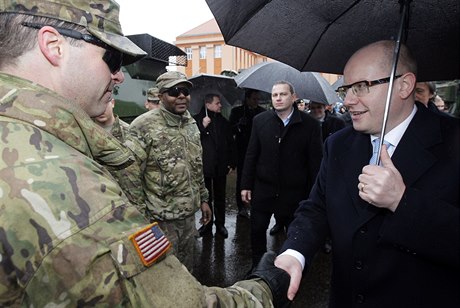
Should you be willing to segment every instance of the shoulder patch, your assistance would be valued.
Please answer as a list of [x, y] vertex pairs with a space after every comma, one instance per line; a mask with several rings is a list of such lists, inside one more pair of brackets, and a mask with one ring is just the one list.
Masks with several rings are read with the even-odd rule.
[[159, 227], [157, 221], [129, 236], [129, 240], [130, 239], [134, 245], [142, 262], [145, 266], [149, 266], [153, 264], [157, 259], [163, 255], [169, 250], [171, 246], [170, 242]]

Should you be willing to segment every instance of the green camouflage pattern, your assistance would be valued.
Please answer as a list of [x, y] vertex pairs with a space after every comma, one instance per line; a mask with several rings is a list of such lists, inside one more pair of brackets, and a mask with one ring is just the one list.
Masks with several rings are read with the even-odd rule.
[[162, 106], [158, 109], [152, 110], [137, 117], [130, 125], [130, 133], [139, 140], [147, 155], [143, 180], [147, 198], [147, 206], [152, 214], [154, 219], [162, 221], [167, 220], [183, 219], [195, 214], [200, 208], [202, 202], [208, 202], [208, 192], [205, 187], [202, 169], [202, 151], [199, 131], [195, 121], [191, 116], [188, 111], [181, 116], [171, 113]]
[[196, 231], [195, 215], [192, 215], [184, 219], [180, 219], [165, 221], [158, 221], [159, 225], [171, 243], [172, 244], [173, 252], [182, 264], [187, 268], [190, 273], [193, 273], [195, 263], [196, 247], [196, 239], [199, 235], [197, 229]]
[[142, 163], [146, 158], [146, 154], [137, 140], [130, 135], [128, 131], [129, 127], [129, 124], [120, 119], [117, 115], [115, 115], [115, 120], [109, 132], [124, 146], [131, 151], [136, 162], [137, 163], [121, 169], [119, 168], [108, 168], [110, 172], [114, 175], [128, 198], [145, 216], [149, 216], [147, 207], [145, 205], [146, 198], [142, 184]]
[[151, 101], [158, 101], [160, 100], [158, 96], [159, 92], [159, 89], [156, 87], [151, 87], [153, 88], [149, 88], [147, 92], [147, 99]]
[[73, 307], [90, 306], [115, 307], [192, 307], [272, 307], [270, 290], [263, 282], [256, 280], [243, 281], [225, 289], [203, 287], [172, 254], [166, 254], [150, 267], [145, 267], [128, 237], [149, 223], [146, 219], [130, 202], [116, 181], [104, 166], [122, 169], [132, 160], [130, 151], [121, 146], [117, 140], [94, 123], [80, 108], [47, 89], [28, 81], [0, 72], [0, 138], [2, 144], [0, 166], [0, 306], [25, 307]]
[[185, 83], [192, 87], [193, 85], [189, 80], [188, 82], [186, 75], [178, 71], [169, 71], [165, 73], [164, 73], [157, 78], [156, 82], [156, 86], [159, 90], [159, 91], [173, 87], [178, 84], [181, 83]]
[[0, 0], [0, 13], [18, 13], [56, 19], [80, 25], [87, 29], [89, 33], [128, 56], [124, 58], [124, 64], [127, 65], [147, 55], [143, 50], [123, 35], [122, 29], [119, 20], [119, 6], [114, 0], [100, 0], [96, 1], [78, 0]]

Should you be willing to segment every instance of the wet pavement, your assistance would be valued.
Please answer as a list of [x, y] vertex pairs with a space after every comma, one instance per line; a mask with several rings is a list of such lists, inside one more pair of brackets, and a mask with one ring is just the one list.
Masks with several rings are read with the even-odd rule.
[[[234, 194], [234, 175], [229, 175], [227, 189], [226, 224], [229, 234], [227, 240], [215, 232], [215, 225], [213, 229], [213, 236], [206, 236], [197, 240], [197, 258], [195, 263], [194, 276], [203, 284], [209, 286], [219, 286], [224, 287], [229, 286], [239, 280], [242, 280], [251, 267], [250, 224], [249, 219], [237, 215], [237, 209]], [[291, 307], [304, 307], [323, 308], [327, 307], [329, 293], [330, 269], [331, 255], [320, 251], [315, 258], [311, 267], [308, 272], [304, 274], [299, 291]], [[270, 236], [267, 229], [267, 248], [277, 252], [285, 239], [285, 234], [282, 232], [274, 236]], [[274, 225], [274, 219], [272, 218], [269, 228]], [[200, 215], [197, 215], [198, 222]]]

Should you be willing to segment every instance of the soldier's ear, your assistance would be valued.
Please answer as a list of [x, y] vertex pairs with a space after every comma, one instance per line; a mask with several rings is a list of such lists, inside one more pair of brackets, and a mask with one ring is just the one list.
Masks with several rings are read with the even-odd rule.
[[65, 56], [65, 52], [69, 50], [69, 46], [64, 37], [54, 28], [50, 26], [44, 26], [39, 30], [38, 35], [38, 45], [41, 52], [48, 62], [54, 66], [59, 66], [62, 62]]

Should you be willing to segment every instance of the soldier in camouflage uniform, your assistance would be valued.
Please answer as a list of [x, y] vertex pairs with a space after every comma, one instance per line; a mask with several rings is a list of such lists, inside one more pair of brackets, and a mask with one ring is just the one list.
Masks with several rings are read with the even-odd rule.
[[128, 197], [131, 202], [135, 204], [144, 215], [149, 216], [148, 210], [145, 205], [145, 194], [142, 185], [141, 177], [142, 175], [141, 169], [142, 163], [146, 158], [146, 154], [135, 137], [134, 139], [128, 132], [129, 124], [120, 119], [118, 115], [114, 114], [113, 109], [115, 106], [115, 99], [112, 99], [107, 105], [103, 114], [93, 119], [96, 123], [117, 139], [121, 143], [132, 152], [138, 166], [133, 166], [129, 168], [124, 168], [116, 170], [117, 174], [117, 178]]
[[149, 88], [147, 92], [147, 97], [144, 103], [145, 108], [149, 110], [156, 109], [160, 108], [160, 100], [158, 96], [159, 92], [159, 91], [157, 87], [151, 87], [153, 88]]
[[[53, 306], [200, 307], [269, 307], [283, 296], [284, 288], [271, 283], [273, 277], [267, 276], [263, 266], [254, 279], [239, 282], [228, 288], [202, 287], [167, 249], [155, 249], [160, 253], [146, 263], [146, 253], [139, 250], [139, 238], [133, 236], [144, 235], [149, 228], [154, 229], [140, 212], [132, 205], [116, 180], [121, 175], [117, 171], [136, 166], [132, 154], [113, 137], [95, 124], [90, 117], [101, 115], [111, 98], [111, 91], [115, 84], [124, 81], [119, 69], [122, 62], [128, 64], [145, 54], [123, 36], [118, 20], [118, 6], [114, 1], [5, 0], [0, 2], [0, 284], [0, 306], [49, 307]], [[155, 228], [155, 237], [164, 240], [160, 230]], [[267, 268], [272, 266], [272, 256], [267, 261]], [[281, 270], [280, 275], [290, 277]], [[86, 34], [79, 38], [77, 32]]]
[[202, 223], [207, 224], [210, 220], [212, 214], [208, 204], [208, 192], [204, 183], [202, 160], [202, 150], [200, 140], [200, 133], [195, 121], [187, 110], [190, 100], [190, 88], [192, 84], [187, 80], [185, 75], [175, 70], [161, 75], [157, 78], [156, 84], [161, 102], [160, 108], [143, 114], [136, 118], [130, 125], [130, 132], [138, 139], [148, 155], [143, 178], [147, 199], [147, 207], [152, 214], [154, 220], [159, 221], [160, 225], [172, 242], [175, 252], [179, 259], [189, 270], [193, 272], [195, 253], [195, 242], [198, 234], [195, 223], [195, 214], [201, 207], [202, 215]]

